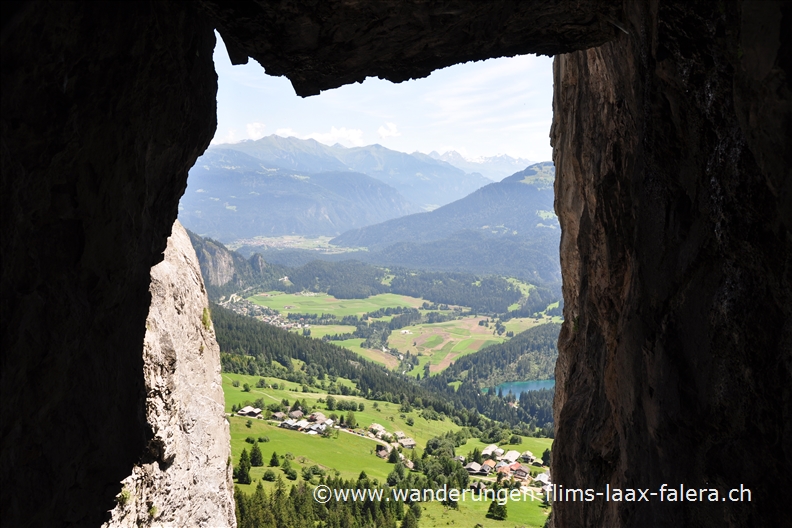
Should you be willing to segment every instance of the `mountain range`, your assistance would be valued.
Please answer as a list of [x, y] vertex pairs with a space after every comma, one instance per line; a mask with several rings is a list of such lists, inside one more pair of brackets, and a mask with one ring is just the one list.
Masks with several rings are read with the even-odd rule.
[[192, 231], [226, 242], [258, 236], [275, 236], [297, 234], [306, 236], [337, 235], [351, 229], [380, 222], [411, 213], [418, 210], [392, 187], [375, 178], [328, 163], [325, 167], [329, 172], [311, 173], [278, 167], [236, 150], [212, 148], [199, 158], [189, 175], [188, 187], [180, 203], [179, 217], [182, 223]]
[[461, 198], [492, 181], [479, 174], [470, 174], [442, 160], [418, 153], [410, 154], [394, 151], [379, 145], [347, 148], [339, 144], [328, 146], [311, 139], [306, 140], [272, 135], [257, 140], [216, 146], [209, 149], [236, 150], [261, 161], [267, 168], [277, 168], [313, 174], [330, 171], [351, 171], [365, 174], [393, 187], [410, 202], [422, 210], [430, 210]]
[[446, 162], [453, 166], [470, 173], [479, 173], [491, 180], [496, 181], [500, 181], [527, 166], [534, 164], [535, 162], [522, 158], [513, 158], [507, 155], [502, 155], [470, 159], [464, 157], [456, 151], [449, 151], [442, 154], [433, 151], [426, 156], [433, 159]]
[[257, 246], [242, 246], [237, 250], [248, 257], [257, 252], [268, 262], [286, 266], [299, 266], [316, 259], [335, 261], [354, 259], [377, 265], [448, 271], [459, 271], [482, 274], [495, 274], [518, 277], [537, 283], [554, 283], [561, 277], [558, 256], [560, 237], [559, 224], [553, 212], [553, 186], [555, 171], [552, 162], [543, 162], [531, 166], [499, 182], [492, 183], [459, 200], [430, 212], [416, 213], [346, 232], [330, 241], [337, 247], [365, 247], [369, 250], [337, 254], [323, 254], [315, 251], [296, 249], [262, 249]]

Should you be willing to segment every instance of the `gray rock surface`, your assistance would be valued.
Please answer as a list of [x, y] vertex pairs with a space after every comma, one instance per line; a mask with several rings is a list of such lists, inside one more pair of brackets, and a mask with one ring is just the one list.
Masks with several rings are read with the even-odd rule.
[[153, 433], [145, 459], [135, 465], [131, 475], [123, 480], [123, 489], [107, 527], [144, 526], [189, 526], [216, 527], [235, 526], [229, 428], [225, 417], [221, 382], [219, 349], [208, 313], [208, 300], [195, 253], [185, 230], [177, 220], [169, 237], [164, 261], [151, 269], [151, 289], [152, 301], [146, 324], [144, 347], [144, 374], [147, 392], [146, 417]]

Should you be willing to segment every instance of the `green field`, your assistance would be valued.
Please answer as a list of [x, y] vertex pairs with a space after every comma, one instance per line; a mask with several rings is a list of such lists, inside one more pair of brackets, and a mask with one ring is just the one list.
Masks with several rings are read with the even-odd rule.
[[[430, 364], [430, 374], [436, 374], [446, 368], [458, 358], [478, 351], [487, 346], [504, 342], [510, 338], [494, 333], [494, 323], [484, 326], [478, 324], [488, 318], [478, 316], [469, 316], [440, 323], [422, 323], [392, 331], [388, 344], [390, 348], [396, 348], [401, 354], [409, 353], [418, 356], [419, 364], [408, 373], [413, 377], [424, 374], [425, 365]], [[281, 313], [307, 313], [314, 314], [331, 313], [339, 319], [347, 315], [360, 315], [389, 307], [405, 307], [420, 308], [424, 299], [393, 294], [382, 294], [363, 299], [339, 299], [326, 294], [287, 294], [282, 292], [272, 291], [251, 296], [248, 300], [262, 306], [277, 310]], [[399, 365], [398, 358], [384, 350], [361, 348], [362, 337], [332, 343], [350, 350], [364, 358], [392, 369]], [[539, 319], [529, 318], [515, 318], [503, 324], [507, 331], [518, 333], [535, 326], [560, 319], [544, 317]], [[355, 327], [342, 325], [313, 325], [310, 329], [312, 338], [320, 338], [329, 334], [352, 333]], [[508, 279], [526, 294], [532, 286], [516, 279]], [[376, 319], [382, 321], [390, 320], [392, 315]]]
[[308, 295], [294, 294], [273, 291], [252, 296], [247, 299], [256, 304], [273, 309], [285, 314], [290, 313], [309, 313], [314, 314], [331, 313], [340, 318], [347, 315], [356, 315], [360, 316], [366, 313], [389, 307], [406, 307], [419, 308], [425, 300], [412, 297], [394, 294], [381, 294], [364, 299], [338, 299], [326, 294], [312, 294]]
[[[243, 448], [249, 451], [252, 445], [245, 441], [246, 437], [265, 438], [269, 441], [259, 443], [265, 466], [251, 468], [252, 483], [248, 485], [236, 484], [241, 491], [252, 494], [266, 470], [271, 469], [278, 475], [284, 475], [280, 468], [269, 468], [268, 464], [273, 452], [281, 456], [288, 454], [294, 457], [290, 462], [300, 475], [301, 468], [316, 465], [332, 474], [337, 473], [345, 479], [355, 479], [363, 470], [370, 477], [383, 482], [394, 466], [374, 455], [376, 441], [342, 430], [329, 438], [283, 429], [267, 421], [229, 416], [232, 454], [232, 463], [237, 464]], [[496, 521], [485, 518], [489, 503], [469, 500], [459, 502], [459, 510], [448, 509], [438, 502], [422, 503], [423, 513], [419, 524], [423, 527], [448, 526], [471, 526], [478, 524], [486, 528], [520, 526], [543, 527], [549, 511], [540, 501], [509, 502], [507, 521]], [[354, 413], [360, 427], [366, 427], [373, 422], [381, 424], [391, 433], [400, 430], [418, 442], [417, 455], [430, 438], [460, 428], [451, 421], [430, 421], [420, 417], [419, 412], [400, 413], [398, 405], [387, 402], [375, 402], [358, 397], [334, 395], [335, 400], [350, 400], [364, 404], [364, 411]], [[257, 376], [222, 373], [226, 411], [230, 412], [232, 405], [249, 403], [258, 398], [274, 402], [299, 399], [329, 415], [325, 405], [316, 402], [328, 396], [317, 387], [311, 388], [312, 392], [294, 392], [299, 388], [295, 383], [268, 377], [264, 378], [268, 385], [285, 385], [286, 389], [256, 388]], [[530, 450], [540, 456], [544, 449], [551, 445], [552, 440], [523, 437], [523, 444], [511, 446], [520, 451]], [[466, 455], [476, 447], [482, 448], [487, 445], [476, 439], [472, 439], [457, 449], [457, 453]], [[339, 378], [336, 383], [352, 385], [350, 380]], [[265, 489], [272, 490], [274, 483], [263, 481]], [[407, 425], [406, 419], [412, 417], [415, 422], [413, 427]], [[246, 383], [251, 386], [250, 392], [244, 392], [242, 386]], [[233, 387], [234, 380], [239, 381], [240, 387]], [[299, 475], [296, 483], [303, 481]], [[292, 481], [285, 480], [288, 487]]]

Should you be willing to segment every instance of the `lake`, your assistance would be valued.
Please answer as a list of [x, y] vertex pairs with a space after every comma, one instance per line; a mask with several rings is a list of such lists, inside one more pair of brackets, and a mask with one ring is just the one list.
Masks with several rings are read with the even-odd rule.
[[508, 382], [497, 386], [497, 390], [501, 390], [505, 396], [510, 390], [516, 397], [522, 392], [545, 389], [550, 389], [554, 387], [555, 382], [552, 378], [548, 380], [534, 380], [528, 381]]

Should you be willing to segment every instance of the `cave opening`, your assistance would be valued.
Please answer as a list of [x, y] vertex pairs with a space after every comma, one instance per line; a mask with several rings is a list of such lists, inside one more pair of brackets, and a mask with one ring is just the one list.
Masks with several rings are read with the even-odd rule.
[[781, 526], [789, 521], [783, 491], [792, 488], [792, 299], [790, 274], [792, 254], [790, 88], [790, 2], [515, 2], [331, 2], [304, 8], [290, 4], [202, 1], [195, 4], [164, 2], [19, 2], [3, 4], [2, 89], [2, 309], [2, 509], [8, 525], [98, 525], [120, 490], [118, 484], [146, 448], [140, 349], [149, 302], [150, 269], [161, 259], [190, 168], [214, 135], [216, 80], [211, 59], [217, 28], [236, 63], [253, 57], [275, 74], [289, 75], [299, 95], [307, 95], [376, 75], [402, 81], [457, 62], [528, 52], [556, 55], [553, 138], [559, 181], [557, 208], [564, 233], [561, 246], [567, 321], [561, 335], [555, 432], [564, 449], [553, 455], [553, 472], [571, 485], [596, 488], [710, 483], [721, 490], [746, 485], [755, 499], [750, 503], [566, 503], [554, 509], [554, 526]]

